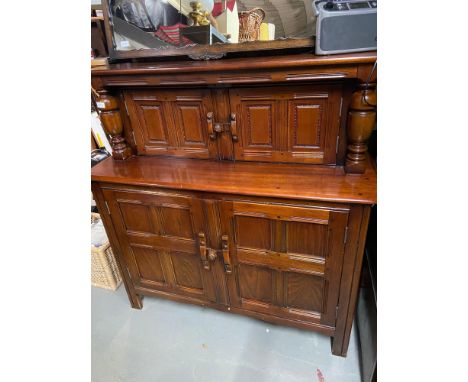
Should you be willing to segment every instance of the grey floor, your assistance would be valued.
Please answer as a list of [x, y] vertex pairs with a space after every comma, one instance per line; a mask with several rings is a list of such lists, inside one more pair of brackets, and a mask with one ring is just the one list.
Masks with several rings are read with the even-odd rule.
[[115, 292], [92, 287], [92, 381], [97, 382], [196, 381], [211, 382], [288, 381], [349, 382], [360, 381], [357, 337], [354, 328], [347, 358], [332, 356], [330, 350], [330, 339], [319, 334], [270, 324], [250, 318], [186, 304], [177, 303], [157, 298], [144, 297], [142, 310], [131, 309], [123, 285]]

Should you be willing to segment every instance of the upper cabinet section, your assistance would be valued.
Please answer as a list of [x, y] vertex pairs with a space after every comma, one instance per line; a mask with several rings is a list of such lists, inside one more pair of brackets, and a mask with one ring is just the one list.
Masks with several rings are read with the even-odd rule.
[[210, 140], [208, 132], [208, 125], [211, 121], [210, 116], [213, 112], [213, 106], [210, 91], [201, 89], [193, 90], [140, 90], [125, 92], [125, 100], [133, 130], [138, 153], [142, 155], [171, 155], [189, 158], [216, 158], [216, 147]]
[[367, 141], [376, 123], [376, 52], [362, 52], [351, 54], [320, 56], [301, 54], [282, 56], [233, 58], [224, 60], [198, 61], [132, 62], [113, 64], [92, 71], [92, 88], [106, 133], [110, 135], [114, 159], [121, 160], [129, 158], [131, 154], [171, 156], [187, 158], [344, 166], [346, 173], [363, 174], [368, 164]]
[[[338, 140], [341, 100], [341, 85], [305, 85], [300, 86], [247, 87], [215, 90], [204, 89], [144, 90], [134, 90], [125, 92], [125, 100], [134, 134], [138, 155], [170, 155], [189, 158], [216, 159], [219, 152], [231, 152], [230, 160], [322, 164], [335, 164]], [[221, 108], [229, 113], [220, 113]]]
[[234, 145], [235, 156], [236, 160], [330, 164], [336, 163], [337, 140], [340, 115], [341, 96], [340, 87], [331, 85], [327, 86], [315, 86], [277, 87], [232, 89], [229, 91], [231, 111], [235, 115], [238, 138]]

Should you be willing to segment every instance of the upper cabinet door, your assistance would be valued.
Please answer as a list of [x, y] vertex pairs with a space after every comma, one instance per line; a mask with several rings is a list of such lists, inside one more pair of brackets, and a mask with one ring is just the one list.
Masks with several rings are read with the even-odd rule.
[[171, 155], [190, 158], [217, 158], [217, 146], [209, 139], [208, 125], [210, 121], [208, 115], [213, 112], [213, 105], [210, 91], [201, 89], [191, 90], [138, 90], [125, 92], [125, 100], [135, 137], [138, 153], [149, 155]]
[[341, 102], [341, 87], [333, 85], [312, 85], [308, 86], [255, 88], [230, 89], [231, 112], [236, 114], [236, 128], [238, 136], [238, 141], [234, 143], [235, 156], [236, 160], [330, 164], [335, 164], [337, 148]]

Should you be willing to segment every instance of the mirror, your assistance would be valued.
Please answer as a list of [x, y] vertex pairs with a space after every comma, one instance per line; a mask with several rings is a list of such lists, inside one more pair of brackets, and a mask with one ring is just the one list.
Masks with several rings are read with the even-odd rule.
[[113, 56], [116, 58], [187, 54], [193, 58], [204, 58], [208, 55], [222, 55], [226, 52], [312, 46], [312, 37], [315, 33], [315, 16], [312, 9], [312, 0], [139, 0], [108, 0], [105, 15], [111, 40], [108, 44], [113, 47]]

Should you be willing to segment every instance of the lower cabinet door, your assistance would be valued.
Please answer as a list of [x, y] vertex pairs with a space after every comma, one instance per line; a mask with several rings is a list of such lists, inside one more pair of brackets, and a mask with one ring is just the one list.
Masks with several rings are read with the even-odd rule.
[[226, 201], [221, 204], [222, 229], [225, 243], [224, 261], [230, 263], [231, 273], [227, 272], [227, 282], [231, 306], [264, 314], [277, 316], [331, 327], [335, 327], [336, 311], [344, 248], [345, 234], [348, 218], [348, 210], [336, 211], [328, 209], [266, 204], [250, 202]]
[[205, 233], [201, 200], [193, 197], [182, 196], [165, 193], [146, 193], [111, 190], [105, 189], [104, 193], [110, 212], [112, 220], [119, 237], [126, 264], [136, 289], [141, 288], [148, 290], [167, 292], [208, 301], [216, 301], [216, 296], [211, 269], [205, 269], [200, 255], [199, 242], [199, 233]]

